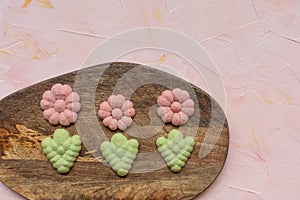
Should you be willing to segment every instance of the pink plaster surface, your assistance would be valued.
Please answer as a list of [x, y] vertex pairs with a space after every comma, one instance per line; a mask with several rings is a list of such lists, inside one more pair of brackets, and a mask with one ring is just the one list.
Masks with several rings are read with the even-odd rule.
[[[123, 31], [144, 27], [157, 27], [168, 28], [186, 34], [204, 47], [215, 64], [225, 87], [226, 99], [225, 111], [230, 125], [230, 148], [227, 162], [221, 174], [213, 185], [197, 199], [210, 200], [238, 200], [242, 199], [253, 200], [300, 200], [300, 122], [300, 14], [300, 1], [296, 0], [169, 0], [137, 1], [107, 0], [103, 1], [93, 0], [88, 1], [76, 0], [33, 0], [25, 7], [23, 0], [1, 0], [0, 8], [0, 99], [22, 88], [52, 77], [78, 69], [84, 58], [97, 44]], [[118, 60], [147, 64], [152, 63], [157, 67], [168, 66], [167, 70], [174, 71], [179, 75], [201, 87], [205, 88], [204, 82], [199, 79], [187, 65], [168, 52], [144, 50], [122, 56]], [[0, 200], [22, 199], [4, 186], [0, 185]]]

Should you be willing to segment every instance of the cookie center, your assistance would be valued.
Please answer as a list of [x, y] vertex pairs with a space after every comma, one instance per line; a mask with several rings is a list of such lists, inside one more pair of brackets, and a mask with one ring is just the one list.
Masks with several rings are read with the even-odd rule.
[[116, 108], [112, 110], [112, 116], [116, 119], [118, 120], [122, 118], [123, 114], [122, 110], [120, 108]]
[[60, 99], [61, 100], [57, 100], [54, 105], [55, 110], [58, 112], [63, 112], [65, 110], [66, 106], [66, 105], [65, 101]]
[[177, 113], [181, 111], [181, 104], [180, 103], [175, 101], [175, 103], [174, 101], [171, 105], [171, 110], [175, 113]]

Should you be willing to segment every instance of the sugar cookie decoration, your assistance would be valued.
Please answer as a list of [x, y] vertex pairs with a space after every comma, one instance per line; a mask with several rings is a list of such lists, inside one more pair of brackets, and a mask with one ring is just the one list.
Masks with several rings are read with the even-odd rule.
[[74, 92], [73, 91], [71, 87], [68, 85], [57, 84], [53, 85], [50, 91], [47, 91], [43, 94], [42, 99], [40, 103], [41, 108], [44, 110], [43, 113], [44, 118], [48, 120], [50, 124], [55, 125], [60, 124], [64, 126], [68, 126], [72, 123], [75, 123], [77, 119], [77, 114], [81, 109], [80, 97], [78, 93]]
[[42, 148], [44, 153], [49, 160], [57, 171], [58, 172], [64, 174], [69, 172], [71, 167], [75, 164], [74, 163], [78, 156], [81, 149], [81, 141], [80, 136], [76, 135], [72, 136], [70, 136], [69, 132], [64, 129], [57, 129], [54, 133], [53, 137], [54, 138], [50, 137], [45, 138], [42, 142]]
[[170, 122], [174, 125], [177, 126], [184, 124], [186, 124], [190, 116], [193, 115], [194, 111], [194, 103], [192, 99], [190, 99], [190, 96], [188, 92], [179, 88], [176, 88], [171, 91], [172, 90], [167, 90], [163, 91], [161, 95], [157, 98], [157, 103], [159, 107], [157, 111], [158, 116], [160, 116], [162, 120], [163, 121], [167, 123]]
[[100, 148], [102, 152], [102, 154], [106, 160], [110, 165], [115, 172], [120, 176], [126, 176], [129, 172], [135, 159], [138, 152], [139, 142], [135, 139], [130, 139], [128, 140], [124, 135], [120, 133], [117, 133], [112, 136], [111, 141], [111, 142], [107, 141], [103, 142], [100, 146]]
[[190, 156], [193, 150], [195, 143], [194, 139], [192, 137], [188, 136], [184, 138], [183, 134], [179, 131], [174, 129], [174, 130], [170, 131], [167, 138], [163, 137], [159, 137], [156, 141], [156, 144], [161, 155], [167, 164], [171, 171], [175, 172], [179, 172], [184, 166], [186, 162]]
[[120, 95], [111, 95], [108, 99], [107, 101], [101, 103], [100, 106], [98, 113], [99, 118], [103, 120], [103, 124], [108, 127], [110, 128], [108, 129], [114, 130], [118, 129], [118, 128], [123, 131], [127, 129], [133, 123], [132, 118], [135, 114], [135, 110], [132, 102], [128, 100], [127, 99], [126, 101], [124, 96], [119, 94]]

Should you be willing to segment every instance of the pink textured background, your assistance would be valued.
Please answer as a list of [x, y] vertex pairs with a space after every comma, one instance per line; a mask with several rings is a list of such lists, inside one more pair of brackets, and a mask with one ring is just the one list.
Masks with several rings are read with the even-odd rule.
[[[238, 200], [242, 199], [255, 200], [298, 200], [300, 196], [300, 144], [300, 36], [300, 0], [169, 0], [137, 1], [108, 0], [104, 1], [92, 0], [35, 0], [23, 7], [24, 0], [0, 0], [0, 98], [39, 81], [78, 69], [88, 52], [105, 39], [123, 31], [141, 27], [163, 27], [181, 32], [191, 37], [205, 48], [216, 65], [224, 84], [226, 95], [226, 114], [229, 120], [231, 135], [229, 156], [224, 169], [215, 183], [197, 199], [210, 200]], [[171, 55], [149, 51], [145, 54], [136, 54], [128, 55], [120, 59], [142, 63], [164, 64], [182, 69], [179, 73], [192, 82], [196, 77]], [[0, 189], [0, 200], [21, 199], [1, 184]]]

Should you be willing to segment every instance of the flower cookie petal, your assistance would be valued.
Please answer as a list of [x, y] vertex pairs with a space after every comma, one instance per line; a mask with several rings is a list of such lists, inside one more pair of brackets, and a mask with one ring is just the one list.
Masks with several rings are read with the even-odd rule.
[[113, 108], [121, 108], [125, 101], [125, 97], [122, 95], [111, 95], [108, 99], [108, 104]]
[[181, 118], [179, 114], [178, 113], [174, 113], [173, 117], [172, 118], [172, 124], [176, 126], [179, 126], [181, 123]]
[[182, 107], [190, 107], [194, 108], [194, 101], [192, 99], [188, 99], [186, 100], [182, 103]]
[[57, 125], [59, 122], [59, 114], [60, 113], [56, 112], [49, 118], [49, 123], [53, 125]]
[[118, 128], [123, 131], [127, 129], [127, 126], [123, 120], [118, 120]]
[[187, 115], [190, 116], [194, 113], [194, 108], [188, 107], [184, 107], [181, 109], [182, 111], [183, 112]]
[[159, 107], [157, 110], [157, 112], [158, 116], [162, 117], [163, 116], [170, 111], [171, 111], [170, 107]]
[[109, 125], [113, 118], [112, 116], [109, 116], [103, 119], [103, 125], [105, 126], [109, 126]]
[[68, 85], [64, 85], [57, 83], [59, 84], [55, 84], [51, 89], [52, 93], [55, 95], [56, 99], [61, 99], [65, 100], [67, 96], [71, 94], [72, 92], [72, 88]]
[[58, 83], [54, 85], [53, 85], [51, 89], [51, 91], [54, 95], [56, 99], [63, 99], [64, 95], [62, 91], [62, 89], [63, 85], [59, 83]]
[[70, 123], [66, 116], [64, 112], [63, 112], [59, 114], [59, 123], [64, 126], [69, 126], [70, 124]]
[[55, 98], [54, 94], [50, 91], [46, 91], [46, 93], [45, 91], [42, 97], [42, 98], [51, 102], [54, 103], [56, 99]]
[[123, 103], [123, 104], [121, 108], [121, 109], [123, 112], [131, 108], [133, 108], [133, 103], [131, 101], [127, 100]]
[[56, 112], [54, 108], [50, 108], [48, 109], [43, 111], [43, 115], [45, 119], [49, 120], [50, 117]]
[[101, 108], [98, 112], [98, 117], [101, 119], [103, 119], [109, 116], [111, 116], [111, 113], [104, 110], [101, 110]]
[[72, 93], [72, 88], [68, 85], [63, 85], [62, 90], [62, 92], [66, 98], [68, 96]]
[[112, 130], [116, 130], [118, 127], [118, 121], [116, 119], [112, 119], [109, 124], [109, 128]]
[[180, 88], [176, 88], [172, 90], [173, 93], [175, 98], [181, 103], [190, 98], [190, 96], [188, 92], [184, 90], [181, 90]]
[[160, 106], [165, 106], [166, 107], [171, 105], [171, 102], [163, 96], [159, 96], [157, 99], [157, 104]]
[[71, 110], [72, 111], [77, 113], [78, 112], [81, 110], [81, 103], [79, 102], [72, 102], [74, 103], [70, 103], [67, 105], [67, 109]]
[[170, 102], [173, 102], [174, 100], [172, 91], [168, 90], [166, 90], [162, 92], [161, 96], [162, 96], [167, 100]]
[[50, 101], [45, 99], [43, 99], [40, 101], [40, 105], [43, 110], [50, 109], [48, 108], [53, 108], [54, 106], [53, 102]]
[[74, 112], [67, 109], [63, 112], [70, 123], [75, 123], [77, 120], [77, 113]]
[[131, 126], [131, 125], [133, 122], [132, 118], [127, 116], [123, 116], [121, 119], [123, 123], [124, 122], [125, 123], [127, 127]]
[[184, 114], [186, 113], [181, 112], [177, 113], [179, 114], [181, 120], [181, 124], [186, 124], [187, 123], [189, 118], [188, 115]]
[[109, 102], [102, 102], [100, 105], [100, 110], [107, 111], [107, 112], [111, 112], [112, 110], [111, 106], [107, 103]]
[[125, 111], [124, 110], [124, 115], [129, 117], [133, 117], [135, 114], [135, 109], [133, 108], [131, 108], [129, 109]]
[[80, 102], [80, 97], [78, 93], [74, 92], [71, 93], [71, 94], [67, 96], [66, 101], [66, 103], [79, 102]]
[[162, 120], [167, 123], [172, 121], [174, 113], [170, 110], [171, 111], [166, 112], [165, 115], [162, 116]]

